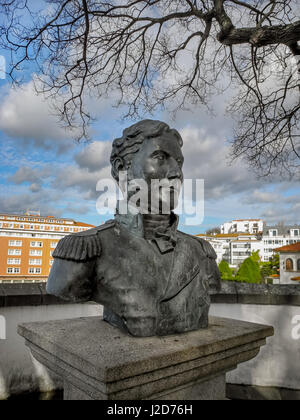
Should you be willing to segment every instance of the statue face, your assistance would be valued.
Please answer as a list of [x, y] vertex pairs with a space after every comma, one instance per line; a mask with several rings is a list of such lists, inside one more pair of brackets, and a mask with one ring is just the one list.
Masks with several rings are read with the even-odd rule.
[[[159, 213], [162, 213], [162, 209], [164, 204], [172, 210], [177, 207], [178, 195], [180, 191], [179, 184], [180, 182], [180, 188], [183, 180], [183, 174], [182, 169], [184, 160], [180, 145], [172, 133], [164, 133], [162, 136], [150, 139], [144, 141], [138, 153], [134, 155], [131, 165], [129, 179], [141, 179], [145, 180], [148, 186], [148, 211], [151, 211], [151, 203], [152, 205], [152, 211], [155, 207], [157, 213], [158, 208], [156, 203], [159, 203]], [[152, 180], [165, 181], [167, 180], [176, 186], [175, 191], [173, 188], [169, 189], [163, 188], [153, 190], [151, 196], [151, 190]]]

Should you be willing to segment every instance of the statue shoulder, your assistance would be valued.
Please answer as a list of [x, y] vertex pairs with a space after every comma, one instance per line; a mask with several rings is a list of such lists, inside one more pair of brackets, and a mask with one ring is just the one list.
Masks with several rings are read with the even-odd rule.
[[210, 243], [202, 238], [195, 236], [184, 234], [185, 235], [192, 239], [190, 240], [196, 241], [200, 245], [201, 249], [201, 254], [206, 257], [206, 266], [207, 274], [209, 285], [212, 289], [220, 290], [221, 286], [221, 277], [220, 272], [218, 268], [217, 261], [217, 255], [214, 249]]
[[202, 238], [198, 237], [195, 237], [201, 245], [208, 259], [208, 266], [207, 270], [208, 274], [208, 279], [211, 290], [212, 289], [219, 291], [221, 290], [221, 276], [217, 263], [217, 255], [211, 244], [207, 241]]
[[210, 243], [202, 238], [201, 238], [197, 236], [187, 234], [183, 232], [180, 232], [180, 234], [191, 239], [193, 241], [198, 243], [201, 247], [201, 249], [206, 257], [212, 259], [216, 260], [217, 259], [217, 255], [214, 249]]
[[54, 252], [53, 253], [53, 257], [57, 259], [68, 260], [78, 262], [86, 262], [93, 259], [101, 256], [102, 249], [101, 240], [101, 232], [114, 227], [116, 222], [112, 220], [100, 226], [86, 231], [73, 234], [67, 236], [60, 240]]
[[202, 238], [195, 236], [195, 238], [201, 245], [204, 252], [207, 257], [215, 260], [217, 259], [217, 255], [214, 249], [210, 243]]

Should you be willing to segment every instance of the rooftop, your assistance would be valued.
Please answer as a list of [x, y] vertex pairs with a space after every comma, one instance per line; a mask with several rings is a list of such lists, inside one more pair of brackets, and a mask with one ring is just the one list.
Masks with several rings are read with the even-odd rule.
[[262, 242], [256, 239], [251, 239], [249, 240], [235, 240], [231, 242], [234, 243], [247, 243], [252, 242], [250, 243], [257, 242]]
[[261, 222], [264, 220], [260, 219], [235, 219], [230, 222], [226, 222], [228, 223], [239, 222]]
[[277, 230], [277, 236], [289, 235], [291, 230], [300, 230], [300, 225], [294, 224], [296, 225], [288, 225], [279, 224], [275, 225], [265, 225], [264, 228], [264, 232], [262, 232], [266, 235], [270, 231]]
[[51, 216], [44, 216], [24, 214], [12, 214], [0, 213], [0, 218], [2, 222], [27, 222], [31, 224], [45, 224], [49, 223], [60, 224], [64, 224], [82, 227], [91, 227], [91, 228], [95, 227], [94, 225], [78, 222], [72, 219], [68, 218], [57, 217]]
[[217, 238], [236, 238], [242, 236], [250, 237], [254, 237], [258, 236], [256, 234], [246, 233], [231, 233], [229, 234], [219, 234], [213, 235], [199, 234], [195, 236], [200, 237]]
[[297, 243], [285, 246], [275, 249], [276, 252], [283, 253], [288, 253], [293, 252], [297, 253], [299, 252], [300, 254], [300, 242], [297, 242]]

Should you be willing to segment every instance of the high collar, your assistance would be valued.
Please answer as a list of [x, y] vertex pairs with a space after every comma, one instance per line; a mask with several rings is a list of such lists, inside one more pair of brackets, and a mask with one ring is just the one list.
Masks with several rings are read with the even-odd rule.
[[[179, 218], [176, 214], [172, 212], [170, 216], [170, 225], [167, 229], [165, 226], [160, 227], [159, 225], [153, 232], [153, 237], [154, 238], [150, 239], [156, 243], [161, 253], [164, 254], [168, 252], [173, 251], [176, 246], [177, 242], [177, 231], [179, 222]], [[141, 213], [137, 213], [135, 209], [128, 208], [128, 212], [124, 215], [119, 213], [118, 208], [115, 216], [115, 220], [132, 234], [141, 238], [145, 238], [144, 222], [144, 217]]]

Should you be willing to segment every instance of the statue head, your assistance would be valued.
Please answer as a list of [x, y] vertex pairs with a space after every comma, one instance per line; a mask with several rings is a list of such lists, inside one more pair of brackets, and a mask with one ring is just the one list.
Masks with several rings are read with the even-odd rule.
[[[151, 196], [151, 187], [155, 179], [160, 182], [165, 181], [171, 182], [171, 185], [181, 185], [183, 178], [183, 174], [182, 169], [184, 160], [182, 152], [183, 141], [179, 133], [163, 122], [151, 120], [144, 120], [124, 130], [122, 137], [114, 140], [111, 157], [112, 175], [122, 189], [119, 176], [120, 172], [127, 172], [127, 178], [128, 182], [135, 180], [144, 180], [148, 187], [148, 194], [149, 212], [154, 198], [153, 192]], [[177, 206], [176, 199], [171, 195], [175, 193], [172, 186], [169, 192], [168, 197], [166, 197], [166, 189], [159, 189], [157, 200], [161, 209], [165, 200], [169, 202], [171, 211]]]

